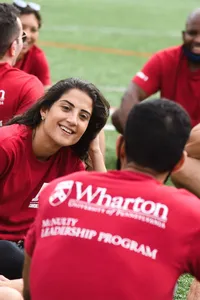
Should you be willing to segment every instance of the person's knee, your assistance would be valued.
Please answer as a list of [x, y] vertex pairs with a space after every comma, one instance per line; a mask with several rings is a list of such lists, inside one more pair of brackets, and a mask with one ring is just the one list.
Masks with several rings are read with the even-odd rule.
[[17, 290], [7, 287], [0, 287], [0, 300], [23, 300], [22, 296]]

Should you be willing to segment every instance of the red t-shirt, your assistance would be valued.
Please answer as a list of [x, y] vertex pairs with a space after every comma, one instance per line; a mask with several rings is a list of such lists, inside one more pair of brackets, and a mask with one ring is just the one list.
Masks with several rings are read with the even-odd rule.
[[0, 129], [0, 213], [0, 239], [16, 240], [23, 239], [26, 233], [35, 217], [38, 205], [38, 194], [40, 190], [44, 185], [57, 178], [77, 171], [84, 170], [83, 162], [74, 154], [70, 147], [63, 148], [54, 155], [47, 161], [38, 161], [32, 151], [32, 130], [23, 125], [14, 124], [10, 126], [5, 126]]
[[27, 73], [34, 75], [41, 81], [44, 86], [46, 86], [51, 85], [50, 72], [48, 63], [45, 55], [43, 51], [38, 47], [34, 45], [25, 55], [22, 59], [16, 62], [15, 67], [20, 69]]
[[44, 94], [44, 88], [40, 81], [35, 77], [13, 67], [6, 63], [0, 63], [0, 126], [4, 125], [7, 120], [11, 119], [15, 115], [20, 114], [24, 112]]
[[188, 64], [188, 60], [184, 54], [181, 46], [178, 46], [162, 50], [153, 55], [149, 61], [145, 65], [141, 71], [137, 73], [133, 80], [136, 84], [146, 92], [148, 96], [160, 91], [162, 97], [172, 100], [182, 105], [189, 114], [191, 118], [192, 122], [192, 126], [194, 126], [200, 122], [200, 69], [196, 71], [190, 71]]
[[143, 174], [126, 171], [111, 171], [107, 173], [84, 172], [73, 174], [54, 181], [42, 191], [39, 198], [40, 206], [36, 219], [26, 238], [25, 245], [26, 252], [32, 257], [30, 277], [31, 300], [46, 300], [63, 299], [64, 294], [66, 299], [109, 300], [141, 300], [154, 299], [171, 300], [176, 282], [180, 275], [185, 272], [189, 272], [200, 280], [200, 201], [189, 192], [162, 185], [152, 177]]

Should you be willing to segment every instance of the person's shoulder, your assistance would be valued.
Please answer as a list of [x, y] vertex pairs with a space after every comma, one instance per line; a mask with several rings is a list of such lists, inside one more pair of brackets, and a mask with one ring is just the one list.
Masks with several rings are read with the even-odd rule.
[[45, 59], [46, 61], [46, 56], [43, 50], [36, 45], [33, 45], [31, 49], [29, 51], [30, 54], [29, 54], [32, 58], [33, 59], [35, 60], [36, 58], [36, 62], [38, 60], [43, 60]]
[[160, 195], [168, 202], [169, 202], [176, 207], [176, 209], [180, 208], [180, 211], [184, 212], [189, 215], [190, 214], [198, 215], [199, 219], [200, 217], [200, 199], [190, 192], [184, 189], [178, 189], [174, 187], [170, 186], [160, 186]]
[[25, 84], [32, 82], [32, 83], [37, 84], [39, 83], [41, 86], [41, 83], [37, 77], [31, 74], [24, 72], [24, 71], [14, 67], [11, 67], [9, 70], [9, 76], [11, 80], [11, 76], [14, 80], [15, 79], [13, 82], [14, 85], [19, 86], [21, 85], [22, 86]]
[[0, 143], [4, 146], [5, 146], [11, 143], [16, 143], [20, 140], [26, 139], [30, 130], [27, 126], [23, 125], [15, 124], [11, 124], [13, 125], [4, 126], [0, 128]]
[[163, 59], [169, 59], [173, 58], [174, 59], [178, 59], [180, 56], [182, 49], [182, 47], [180, 46], [175, 46], [167, 48], [157, 51], [155, 54], [156, 55], [160, 58]]

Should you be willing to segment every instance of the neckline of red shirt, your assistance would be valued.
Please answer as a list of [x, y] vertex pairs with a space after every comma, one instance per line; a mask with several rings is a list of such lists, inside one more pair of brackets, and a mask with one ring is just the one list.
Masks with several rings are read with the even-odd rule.
[[27, 138], [28, 142], [27, 145], [28, 155], [34, 163], [40, 166], [45, 166], [51, 164], [51, 162], [55, 157], [56, 155], [57, 157], [58, 152], [57, 152], [53, 155], [47, 160], [44, 161], [38, 160], [33, 151], [32, 144], [32, 137], [33, 129], [32, 129], [29, 127], [25, 125], [21, 125], [23, 126], [25, 131], [27, 131]]
[[120, 177], [123, 173], [123, 177], [124, 175], [128, 178], [133, 178], [133, 177], [138, 179], [138, 180], [142, 179], [141, 180], [145, 179], [148, 180], [153, 181], [160, 185], [163, 185], [162, 182], [161, 182], [152, 175], [145, 173], [137, 171], [133, 170], [135, 171], [124, 169], [120, 170], [111, 170], [110, 173], [114, 173], [119, 175]]

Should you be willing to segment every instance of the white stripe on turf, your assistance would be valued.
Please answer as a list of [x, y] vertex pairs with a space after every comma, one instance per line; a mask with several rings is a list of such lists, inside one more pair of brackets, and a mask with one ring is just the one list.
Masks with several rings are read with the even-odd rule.
[[105, 131], [116, 131], [115, 127], [111, 124], [106, 124], [104, 128]]
[[[126, 88], [127, 87], [118, 86], [120, 87], [116, 86], [99, 86], [97, 85], [99, 89], [104, 91], [107, 92], [114, 92], [121, 93], [125, 92]], [[128, 84], [127, 85], [128, 87]]]
[[181, 33], [178, 31], [160, 31], [148, 29], [131, 28], [115, 27], [97, 26], [81, 25], [77, 25], [69, 24], [67, 25], [62, 25], [64, 26], [58, 25], [53, 25], [55, 26], [49, 25], [44, 25], [43, 30], [48, 31], [55, 31], [76, 32], [92, 32], [96, 34], [112, 34], [129, 35], [133, 36], [152, 37], [167, 37], [176, 38], [180, 37], [181, 39]]

